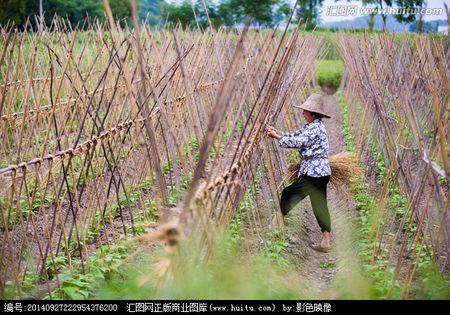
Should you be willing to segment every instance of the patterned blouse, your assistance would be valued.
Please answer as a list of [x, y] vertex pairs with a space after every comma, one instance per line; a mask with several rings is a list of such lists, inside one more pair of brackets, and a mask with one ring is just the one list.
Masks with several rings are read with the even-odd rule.
[[319, 177], [331, 175], [331, 170], [328, 155], [329, 146], [327, 133], [324, 124], [321, 119], [315, 119], [313, 122], [305, 124], [304, 128], [297, 131], [291, 134], [283, 132], [279, 142], [280, 147], [287, 148], [298, 148], [302, 159], [298, 176], [305, 174], [312, 177]]

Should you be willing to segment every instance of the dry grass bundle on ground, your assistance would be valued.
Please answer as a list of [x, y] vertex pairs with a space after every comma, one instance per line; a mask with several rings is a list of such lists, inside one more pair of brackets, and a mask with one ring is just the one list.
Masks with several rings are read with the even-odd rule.
[[[358, 176], [361, 174], [361, 170], [357, 163], [356, 158], [351, 154], [347, 152], [342, 152], [337, 154], [336, 154], [329, 157], [330, 164], [331, 168], [331, 174], [330, 183], [334, 186], [340, 191], [345, 192], [350, 182], [353, 176]], [[287, 173], [287, 179], [289, 184], [293, 183], [297, 180], [300, 162], [289, 165]]]

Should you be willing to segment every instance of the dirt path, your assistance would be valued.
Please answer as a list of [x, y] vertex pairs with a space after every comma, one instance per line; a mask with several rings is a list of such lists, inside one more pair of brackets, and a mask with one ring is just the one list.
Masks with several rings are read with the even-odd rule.
[[[288, 251], [293, 261], [300, 269], [299, 281], [307, 287], [311, 296], [306, 298], [321, 299], [354, 298], [364, 298], [367, 294], [366, 282], [362, 276], [356, 250], [355, 227], [357, 213], [351, 201], [347, 200], [330, 185], [327, 190], [328, 204], [331, 214], [333, 247], [330, 253], [317, 252], [310, 248], [309, 243], [319, 243], [321, 235], [319, 227], [312, 211], [309, 197], [302, 201], [290, 214], [287, 218], [287, 225]], [[326, 95], [325, 100], [325, 107], [333, 118], [324, 120], [329, 138], [330, 146], [330, 155], [345, 151], [345, 146], [342, 132], [341, 113], [337, 97], [333, 95]]]

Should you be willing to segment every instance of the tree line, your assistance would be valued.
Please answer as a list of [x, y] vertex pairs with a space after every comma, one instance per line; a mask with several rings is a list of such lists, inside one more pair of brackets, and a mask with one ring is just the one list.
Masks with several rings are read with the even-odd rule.
[[[69, 21], [73, 27], [77, 27], [82, 28], [87, 20], [92, 20], [97, 19], [104, 20], [104, 13], [103, 0], [0, 0], [0, 25], [14, 24], [15, 26], [22, 27], [29, 21], [33, 26], [39, 23], [40, 9], [40, 4], [42, 9], [45, 24], [49, 26], [52, 22], [55, 15], [62, 17]], [[131, 20], [131, 4], [129, 0], [109, 0], [110, 5], [114, 15], [117, 20]]]
[[[290, 13], [292, 1], [288, 0], [187, 0], [170, 1], [158, 0], [141, 0], [138, 2], [140, 19], [152, 26], [173, 26], [179, 23], [184, 27], [199, 28], [207, 28], [211, 23], [213, 27], [225, 26], [230, 27], [242, 25], [247, 15], [252, 15], [252, 25], [260, 27], [272, 27], [286, 20]], [[67, 19], [73, 27], [83, 28], [89, 20], [98, 19], [102, 22], [105, 18], [103, 8], [103, 0], [0, 0], [0, 25], [13, 24], [19, 27], [23, 27], [30, 16], [29, 23], [36, 24], [38, 20], [34, 16], [40, 16], [40, 8], [46, 25], [51, 25], [54, 16], [57, 15]], [[308, 29], [314, 28], [319, 21], [319, 12], [324, 0], [299, 0], [294, 19]], [[383, 8], [393, 6], [408, 8], [422, 7], [426, 5], [425, 0], [361, 0], [362, 5], [369, 5]], [[129, 0], [109, 0], [110, 5], [115, 19], [124, 24], [131, 24], [131, 6]], [[398, 21], [414, 21], [417, 17], [413, 15], [396, 16]], [[336, 0], [345, 4], [345, 0]]]

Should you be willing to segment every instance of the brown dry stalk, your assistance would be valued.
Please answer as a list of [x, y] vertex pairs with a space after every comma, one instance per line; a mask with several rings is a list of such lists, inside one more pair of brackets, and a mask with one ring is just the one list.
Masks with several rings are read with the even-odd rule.
[[[389, 262], [395, 262], [395, 270], [393, 288], [397, 279], [402, 277], [403, 271], [408, 272], [407, 279], [411, 279], [416, 271], [417, 257], [407, 261], [404, 258], [412, 253], [406, 245], [411, 240], [413, 250], [418, 243], [423, 241], [442, 271], [448, 268], [448, 259], [439, 259], [450, 255], [449, 230], [441, 228], [448, 225], [448, 211], [448, 183], [449, 179], [448, 142], [449, 137], [448, 118], [448, 99], [450, 79], [448, 72], [449, 61], [445, 49], [445, 39], [419, 35], [405, 37], [392, 34], [374, 35], [364, 34], [363, 38], [356, 36], [338, 36], [338, 43], [347, 71], [345, 95], [349, 104], [349, 115], [350, 123], [355, 123], [356, 144], [359, 155], [370, 150], [368, 143], [372, 142], [377, 150], [381, 153], [387, 169], [394, 171], [394, 176], [383, 178], [381, 185], [387, 189], [393, 182], [399, 186], [401, 194], [407, 199], [407, 210], [399, 224], [393, 224], [381, 228], [380, 243], [386, 233], [395, 235], [391, 242]], [[419, 234], [424, 237], [411, 236], [408, 232], [413, 224], [417, 225]], [[385, 212], [385, 222], [392, 222], [394, 213]], [[365, 118], [361, 121], [358, 116], [362, 113]]]
[[[339, 190], [344, 191], [349, 188], [350, 183], [352, 179], [362, 175], [360, 167], [358, 166], [356, 158], [351, 154], [347, 152], [342, 152], [337, 154], [329, 156], [330, 165], [332, 173], [330, 179], [330, 183], [334, 186]], [[289, 184], [291, 184], [297, 180], [299, 175], [298, 173], [301, 162], [289, 165], [287, 174], [285, 178], [286, 178]]]
[[[42, 273], [43, 279], [56, 280], [59, 269], [57, 257], [65, 256], [69, 266], [90, 256], [97, 246], [112, 244], [120, 239], [120, 234], [131, 235], [137, 225], [146, 224], [154, 212], [154, 203], [168, 183], [177, 191], [186, 190], [185, 183], [195, 174], [187, 199], [197, 216], [188, 228], [210, 249], [215, 226], [226, 228], [234, 216], [249, 187], [269, 189], [268, 179], [272, 178], [272, 194], [276, 194], [275, 183], [281, 181], [280, 165], [286, 165], [285, 157], [268, 146], [262, 148], [264, 126], [270, 117], [285, 117], [290, 121], [299, 120], [285, 108], [305, 86], [311, 86], [314, 60], [320, 44], [315, 38], [289, 32], [282, 36], [275, 31], [248, 32], [240, 38], [236, 33], [220, 30], [202, 33], [197, 31], [181, 30], [154, 32], [147, 28], [135, 28], [133, 33], [117, 27], [108, 15], [109, 23], [105, 25], [98, 24], [88, 32], [74, 32], [60, 20], [55, 19], [53, 26], [38, 36], [27, 31], [22, 33], [6, 32], [10, 38], [7, 48], [2, 49], [4, 63], [0, 66], [2, 114], [0, 121], [0, 240], [0, 289], [5, 290], [7, 280], [13, 280], [16, 292], [20, 295], [21, 281], [32, 273]], [[249, 224], [257, 229], [266, 226], [265, 217], [270, 211], [270, 193], [263, 195], [253, 192], [249, 198], [264, 207], [253, 209], [249, 215]], [[208, 129], [202, 145], [196, 134], [189, 111], [198, 107], [198, 112], [193, 112], [200, 126]], [[27, 51], [48, 47], [48, 56], [31, 56]], [[159, 165], [163, 179], [157, 184], [155, 165]], [[144, 122], [152, 122], [153, 142]], [[157, 151], [161, 162], [156, 163], [152, 156]], [[269, 155], [274, 167], [267, 173]], [[17, 154], [20, 141], [21, 155]], [[160, 216], [164, 209], [158, 208]]]

